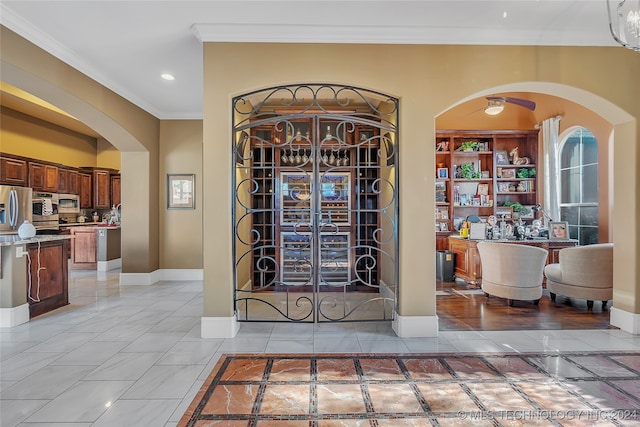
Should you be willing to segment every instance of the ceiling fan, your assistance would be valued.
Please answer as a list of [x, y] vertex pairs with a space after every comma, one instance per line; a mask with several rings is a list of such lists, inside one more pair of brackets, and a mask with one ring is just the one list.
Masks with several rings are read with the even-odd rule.
[[505, 103], [509, 103], [517, 105], [528, 109], [533, 111], [537, 107], [535, 102], [519, 98], [507, 97], [502, 97], [494, 96], [492, 97], [485, 97], [488, 101], [488, 105], [484, 108], [484, 112], [489, 115], [496, 115], [503, 111]]

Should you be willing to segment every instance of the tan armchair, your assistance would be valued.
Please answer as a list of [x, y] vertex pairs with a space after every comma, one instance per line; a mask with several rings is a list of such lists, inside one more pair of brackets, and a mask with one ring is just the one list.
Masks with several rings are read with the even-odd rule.
[[479, 242], [477, 246], [482, 266], [482, 289], [487, 297], [492, 295], [508, 299], [508, 305], [513, 306], [513, 300], [530, 300], [537, 305], [542, 295], [543, 272], [548, 254], [548, 250], [523, 244], [519, 244], [484, 242]]
[[608, 301], [613, 298], [613, 243], [603, 243], [562, 249], [559, 253], [559, 263], [547, 265], [544, 272], [547, 279], [547, 288], [550, 293], [551, 300], [555, 301], [557, 294], [575, 298], [586, 299], [588, 308], [592, 309], [594, 300], [601, 300], [603, 309], [605, 309]]

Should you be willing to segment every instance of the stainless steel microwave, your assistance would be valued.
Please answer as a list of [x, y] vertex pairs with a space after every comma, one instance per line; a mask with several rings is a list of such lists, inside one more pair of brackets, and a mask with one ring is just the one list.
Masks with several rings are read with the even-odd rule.
[[79, 196], [74, 194], [58, 194], [58, 214], [80, 214], [80, 209]]

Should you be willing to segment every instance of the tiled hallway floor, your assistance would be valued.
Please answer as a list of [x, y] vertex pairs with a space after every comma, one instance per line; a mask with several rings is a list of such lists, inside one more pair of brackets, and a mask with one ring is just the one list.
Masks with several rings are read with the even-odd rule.
[[504, 331], [441, 331], [437, 338], [398, 338], [387, 323], [295, 324], [273, 323], [243, 323], [237, 337], [230, 339], [200, 339], [200, 319], [202, 315], [202, 282], [160, 282], [150, 286], [118, 286], [119, 271], [109, 273], [73, 272], [70, 282], [70, 305], [16, 327], [0, 329], [0, 423], [3, 427], [68, 426], [175, 426], [222, 355], [236, 353], [377, 353], [545, 352], [551, 354], [559, 351], [640, 350], [640, 338], [615, 329], [607, 330]]

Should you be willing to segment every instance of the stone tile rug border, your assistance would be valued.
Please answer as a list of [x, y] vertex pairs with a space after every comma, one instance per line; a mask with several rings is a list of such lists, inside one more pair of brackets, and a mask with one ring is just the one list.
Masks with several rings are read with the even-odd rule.
[[633, 426], [640, 426], [640, 352], [615, 352], [405, 354], [231, 354], [222, 356], [177, 426], [249, 426], [266, 427], [319, 426], [438, 426], [475, 425]]

